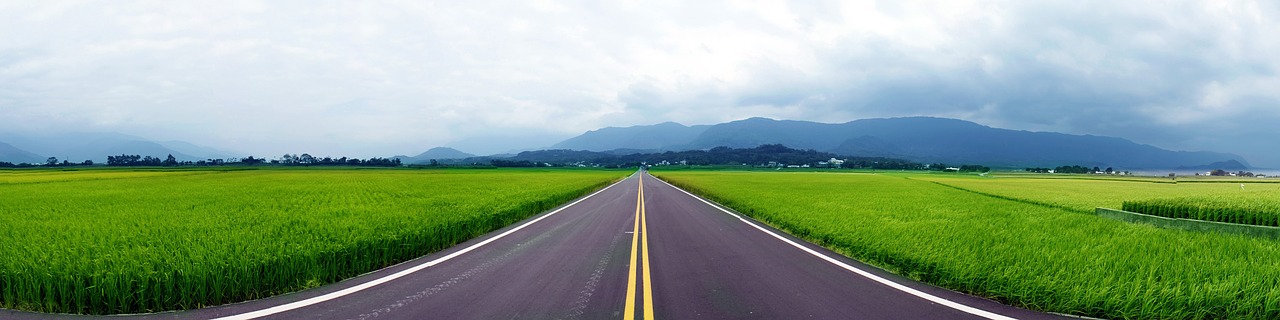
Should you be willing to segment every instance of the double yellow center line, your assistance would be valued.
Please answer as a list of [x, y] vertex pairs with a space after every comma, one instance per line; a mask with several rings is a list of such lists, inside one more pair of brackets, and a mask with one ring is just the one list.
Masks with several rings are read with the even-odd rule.
[[[629, 320], [635, 319], [637, 270], [637, 259], [641, 259], [642, 266], [643, 298], [643, 319], [649, 320], [654, 319], [650, 273], [650, 268], [648, 254], [647, 228], [645, 220], [645, 210], [643, 180], [643, 174], [640, 174], [635, 223], [632, 238], [627, 291], [624, 315], [624, 319]], [[637, 246], [641, 248], [637, 252]]]

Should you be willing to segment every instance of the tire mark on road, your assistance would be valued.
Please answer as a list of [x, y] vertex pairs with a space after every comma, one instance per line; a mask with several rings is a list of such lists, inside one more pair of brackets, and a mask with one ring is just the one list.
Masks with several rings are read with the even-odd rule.
[[485, 271], [493, 266], [501, 263], [507, 260], [521, 249], [544, 240], [561, 228], [555, 228], [539, 235], [527, 241], [518, 244], [508, 249], [504, 254], [492, 258], [482, 263], [430, 288], [425, 289], [414, 294], [405, 297], [383, 307], [350, 319], [364, 320], [373, 319], [381, 315], [386, 314], [424, 298], [443, 291], [467, 280]]
[[567, 316], [560, 319], [578, 319], [585, 311], [604, 272], [612, 261], [613, 253], [621, 239], [625, 237], [619, 236], [615, 236], [608, 247], [604, 256], [599, 261], [595, 269], [580, 292], [578, 297], [572, 304]]

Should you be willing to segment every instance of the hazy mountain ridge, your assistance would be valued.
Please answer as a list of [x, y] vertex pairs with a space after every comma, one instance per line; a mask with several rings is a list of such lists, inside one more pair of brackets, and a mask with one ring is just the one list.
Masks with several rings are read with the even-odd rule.
[[[870, 168], [890, 170], [929, 170], [925, 164], [911, 162], [904, 160], [879, 157], [845, 157], [844, 161], [838, 164], [824, 163], [830, 159], [843, 156], [824, 152], [796, 149], [776, 144], [745, 148], [718, 147], [707, 150], [694, 150], [617, 154], [617, 152], [601, 152], [578, 150], [557, 149], [526, 151], [511, 157], [501, 158], [491, 157], [479, 157], [440, 162], [449, 165], [491, 165], [499, 167], [587, 166], [598, 166], [616, 168], [637, 166], [643, 163], [662, 165], [669, 164], [708, 165], [734, 165], [773, 166], [778, 167], [790, 165], [807, 167], [816, 166], [825, 167], [838, 166], [850, 168]], [[942, 167], [934, 167], [936, 171]]]
[[0, 135], [0, 141], [39, 156], [37, 163], [43, 163], [48, 156], [76, 163], [91, 160], [97, 163], [105, 163], [108, 156], [125, 154], [157, 157], [162, 158], [172, 154], [178, 161], [195, 161], [213, 158], [218, 159], [240, 157], [236, 153], [197, 145], [181, 141], [172, 141], [158, 142], [135, 136], [116, 133], [69, 133], [41, 136], [31, 136], [11, 134]]
[[[173, 140], [171, 141], [157, 142], [163, 147], [198, 158], [200, 158], [195, 160], [210, 159], [218, 159], [237, 158], [244, 157], [240, 153], [231, 151], [222, 150], [190, 143], [189, 142]], [[175, 158], [178, 156], [175, 153]]]
[[0, 142], [0, 162], [7, 162], [16, 164], [19, 163], [42, 163], [46, 158], [36, 154], [16, 147], [4, 142]]
[[[1027, 167], [1069, 165], [1111, 166], [1135, 169], [1164, 169], [1206, 165], [1217, 162], [1236, 161], [1248, 167], [1246, 160], [1235, 154], [1207, 152], [1171, 151], [1114, 137], [1024, 131], [994, 128], [963, 120], [928, 117], [865, 119], [836, 124], [760, 118], [752, 118], [708, 126], [698, 134], [686, 140], [677, 139], [663, 140], [649, 139], [642, 149], [669, 150], [692, 150], [718, 147], [749, 148], [765, 144], [781, 144], [793, 148], [810, 149], [849, 156], [901, 158], [921, 162], [972, 163], [992, 166]], [[678, 130], [684, 126], [674, 123], [664, 123], [658, 125], [600, 129], [565, 141], [556, 146], [591, 146], [580, 150], [605, 151], [637, 147], [621, 142], [641, 140], [654, 135], [654, 129]], [[618, 139], [614, 144], [603, 143], [610, 139]]]
[[425, 163], [431, 160], [443, 160], [462, 159], [476, 157], [476, 155], [468, 153], [449, 147], [434, 147], [415, 156], [397, 156], [393, 157], [401, 160], [402, 163], [410, 164], [417, 163]]
[[1248, 166], [1234, 160], [1227, 160], [1229, 161], [1217, 162], [1206, 165], [1183, 167], [1175, 168], [1179, 170], [1200, 170], [1204, 171], [1219, 170], [1235, 171], [1240, 170], [1251, 170]]
[[[643, 126], [601, 128], [567, 139], [549, 148], [569, 156], [564, 150], [584, 150], [611, 156], [657, 153], [668, 151], [704, 150], [716, 147], [751, 148], [768, 144], [780, 144], [792, 148], [813, 150], [854, 157], [875, 157], [894, 158], [926, 163], [964, 163], [1003, 167], [1049, 167], [1065, 165], [1078, 165], [1140, 169], [1204, 168], [1229, 164], [1238, 170], [1252, 167], [1242, 157], [1229, 153], [1172, 151], [1113, 137], [999, 129], [961, 120], [927, 117], [908, 117], [857, 120], [839, 124], [753, 118], [712, 125], [687, 126], [672, 122]], [[87, 160], [102, 163], [111, 155], [132, 154], [162, 158], [171, 154], [180, 161], [235, 158], [241, 155], [180, 141], [157, 142], [134, 136], [115, 133], [76, 133], [34, 137], [0, 133], [0, 161], [16, 163], [43, 163], [48, 156], [77, 163]], [[437, 147], [412, 157], [395, 156], [404, 163], [425, 163], [433, 159], [443, 160], [480, 159], [475, 155], [446, 147]], [[482, 157], [488, 159], [518, 156], [517, 154]]]
[[464, 152], [453, 148], [445, 147], [434, 147], [414, 157], [416, 158], [423, 159], [456, 159], [474, 157], [474, 154]]
[[665, 122], [660, 124], [625, 127], [608, 127], [590, 131], [586, 133], [555, 144], [547, 149], [559, 149], [601, 151], [620, 149], [649, 150], [664, 150], [671, 146], [668, 141], [689, 141], [695, 138], [711, 127], [705, 125], [687, 126], [673, 122]]

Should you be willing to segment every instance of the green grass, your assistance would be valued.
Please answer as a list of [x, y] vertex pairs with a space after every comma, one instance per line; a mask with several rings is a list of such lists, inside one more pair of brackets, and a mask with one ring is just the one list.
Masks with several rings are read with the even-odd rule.
[[260, 298], [330, 283], [440, 250], [551, 208], [625, 176], [624, 171], [322, 169], [262, 170], [238, 171], [180, 170], [176, 171], [130, 170], [41, 171], [21, 170], [0, 172], [0, 300], [0, 307], [33, 311], [87, 314], [119, 314], [195, 308]]
[[[1280, 242], [1241, 236], [1180, 231], [1115, 221], [1072, 210], [985, 196], [926, 181], [874, 174], [709, 172], [653, 172], [660, 177], [793, 234], [846, 255], [925, 282], [1037, 310], [1107, 318], [1171, 319], [1280, 318]], [[1126, 188], [1127, 182], [1089, 181], [1048, 181], [1068, 184], [1066, 188], [1086, 192], [1080, 195], [1060, 190], [1045, 190], [1049, 195], [1070, 197], [1081, 203], [1097, 203], [1090, 198]], [[1001, 191], [1039, 199], [1047, 198], [1015, 186], [1000, 186]]]
[[1212, 196], [1196, 196], [1127, 201], [1123, 203], [1122, 209], [1127, 211], [1165, 217], [1265, 226], [1280, 226], [1280, 192], [1270, 191], [1253, 191]]

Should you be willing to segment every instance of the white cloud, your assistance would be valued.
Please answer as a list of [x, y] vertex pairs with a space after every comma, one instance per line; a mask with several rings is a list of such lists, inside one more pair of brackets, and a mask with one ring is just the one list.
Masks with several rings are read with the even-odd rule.
[[[708, 123], [759, 116], [838, 122], [867, 117], [919, 115], [952, 116], [1015, 128], [1118, 135], [1173, 148], [1212, 149], [1222, 146], [1212, 132], [1185, 133], [1185, 125], [1200, 120], [1280, 119], [1277, 70], [1280, 42], [1270, 40], [1280, 21], [1274, 3], [1254, 1], [1154, 2], [1059, 1], [1043, 2], [969, 1], [609, 1], [543, 1], [385, 2], [228, 1], [193, 3], [0, 2], [0, 127], [23, 131], [75, 127], [185, 140], [260, 154], [304, 152], [369, 156], [419, 152], [431, 146], [486, 141], [475, 149], [496, 150], [538, 146], [500, 145], [504, 135], [566, 136], [608, 125], [632, 125], [670, 121]], [[1270, 159], [1280, 166], [1280, 155], [1255, 154]], [[1097, 113], [1117, 120], [1099, 123]]]

